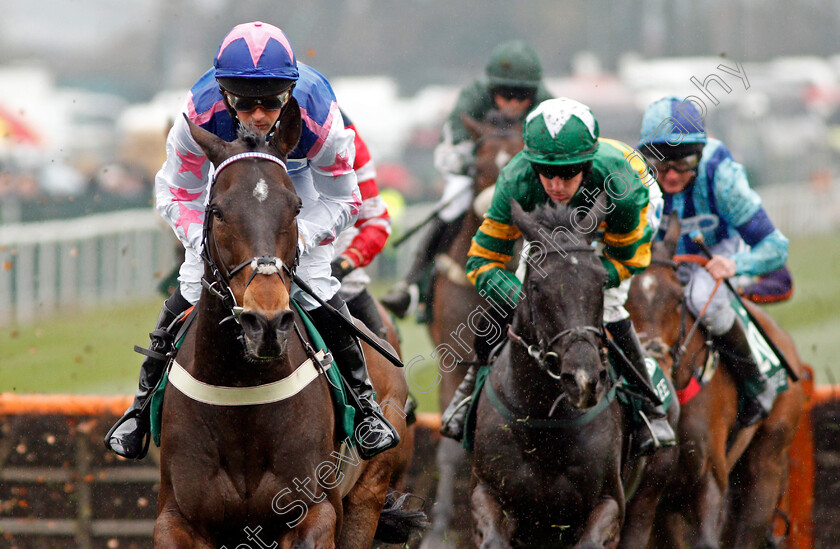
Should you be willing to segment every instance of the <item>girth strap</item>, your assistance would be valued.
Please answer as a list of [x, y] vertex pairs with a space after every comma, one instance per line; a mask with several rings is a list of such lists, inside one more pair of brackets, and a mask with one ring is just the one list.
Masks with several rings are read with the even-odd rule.
[[265, 404], [281, 401], [295, 396], [319, 376], [321, 372], [329, 369], [333, 363], [324, 363], [325, 354], [323, 350], [315, 354], [320, 364], [316, 365], [310, 357], [287, 377], [271, 383], [256, 386], [242, 387], [216, 386], [197, 380], [176, 361], [173, 361], [172, 367], [168, 375], [168, 381], [182, 393], [189, 398], [206, 404], [222, 406], [241, 406]]

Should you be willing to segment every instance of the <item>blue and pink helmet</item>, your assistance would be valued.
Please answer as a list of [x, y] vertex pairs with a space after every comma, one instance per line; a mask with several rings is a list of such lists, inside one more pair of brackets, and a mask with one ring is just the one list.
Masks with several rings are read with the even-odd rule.
[[295, 54], [289, 41], [281, 29], [266, 23], [258, 21], [238, 25], [232, 29], [222, 41], [214, 60], [216, 79], [224, 90], [236, 95], [248, 97], [262, 97], [280, 94], [293, 85], [299, 77]]
[[705, 126], [702, 114], [697, 106], [693, 101], [675, 96], [667, 96], [650, 104], [644, 114], [641, 127], [639, 149], [646, 156], [659, 157], [663, 156], [667, 159], [680, 158], [701, 152], [707, 141]]

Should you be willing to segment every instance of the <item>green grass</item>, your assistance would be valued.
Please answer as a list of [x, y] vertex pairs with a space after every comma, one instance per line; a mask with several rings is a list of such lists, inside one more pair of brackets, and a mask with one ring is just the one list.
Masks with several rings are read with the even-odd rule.
[[815, 370], [818, 383], [840, 383], [840, 366], [837, 359], [840, 355], [840, 242], [834, 234], [791, 241], [789, 263], [794, 279], [794, 295], [788, 302], [765, 306], [768, 312], [780, 326], [790, 332], [804, 361], [810, 364]]
[[[57, 393], [126, 394], [134, 392], [141, 356], [132, 351], [134, 344], [146, 345], [162, 300], [152, 299], [115, 308], [103, 308], [73, 313], [66, 313], [30, 326], [0, 327], [0, 391]], [[789, 263], [794, 276], [795, 288], [794, 297], [787, 303], [767, 306], [767, 310], [779, 324], [793, 335], [801, 355], [816, 370], [818, 383], [840, 383], [840, 366], [835, 358], [840, 355], [840, 242], [831, 235], [793, 241]], [[406, 369], [412, 391], [420, 401], [422, 411], [437, 411], [436, 365], [427, 358], [432, 348], [425, 327], [410, 319], [400, 321], [404, 361], [413, 365]], [[374, 295], [382, 295], [386, 286], [379, 284], [373, 290]]]

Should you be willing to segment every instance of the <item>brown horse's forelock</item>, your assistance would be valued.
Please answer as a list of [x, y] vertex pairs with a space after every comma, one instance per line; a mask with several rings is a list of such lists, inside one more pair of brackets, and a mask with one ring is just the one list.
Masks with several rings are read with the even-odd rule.
[[265, 137], [261, 135], [250, 126], [243, 126], [238, 129], [237, 134], [238, 138], [251, 150], [257, 150], [261, 145], [265, 145]]

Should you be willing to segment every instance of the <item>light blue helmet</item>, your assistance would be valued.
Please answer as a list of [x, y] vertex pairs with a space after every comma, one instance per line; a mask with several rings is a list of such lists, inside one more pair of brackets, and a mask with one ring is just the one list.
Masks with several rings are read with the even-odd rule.
[[654, 102], [646, 109], [642, 122], [640, 136], [639, 149], [644, 153], [647, 148], [654, 148], [663, 153], [670, 149], [685, 149], [680, 145], [695, 145], [689, 148], [701, 148], [707, 142], [707, 138], [702, 114], [693, 101], [675, 96], [668, 96]]

